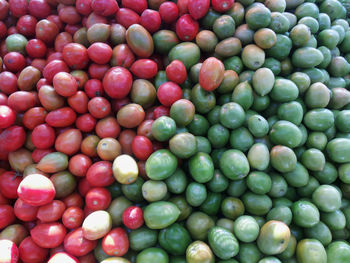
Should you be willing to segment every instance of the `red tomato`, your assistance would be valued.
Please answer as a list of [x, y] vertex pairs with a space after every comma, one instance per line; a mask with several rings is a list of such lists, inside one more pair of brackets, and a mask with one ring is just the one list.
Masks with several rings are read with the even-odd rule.
[[10, 127], [3, 130], [0, 134], [0, 152], [10, 152], [15, 151], [22, 147], [24, 145], [26, 137], [26, 134], [23, 128], [24, 127], [14, 125]]
[[49, 49], [47, 53], [47, 63], [48, 63], [54, 60], [63, 60], [63, 57], [61, 52], [54, 52], [53, 48], [52, 50]]
[[0, 191], [0, 204], [3, 205], [9, 204], [10, 202]]
[[33, 221], [36, 219], [38, 209], [40, 208], [38, 207], [29, 205], [21, 199], [17, 199], [14, 205], [14, 213], [16, 217], [22, 221], [28, 222]]
[[129, 68], [135, 60], [135, 57], [128, 45], [124, 44], [120, 44], [113, 48], [113, 53], [111, 61], [111, 65], [114, 66], [119, 66], [125, 68]]
[[90, 46], [87, 50], [89, 58], [94, 62], [98, 64], [105, 64], [109, 62], [112, 56], [112, 48], [107, 44], [99, 42], [97, 42], [90, 45]]
[[178, 0], [177, 3], [177, 4], [179, 11], [179, 15], [181, 16], [188, 13], [188, 1], [190, 0]]
[[42, 223], [37, 225], [32, 229], [31, 229], [30, 233], [33, 240], [36, 244], [43, 248], [54, 248], [60, 245], [63, 241], [66, 235], [66, 229], [61, 223], [55, 222], [51, 222], [53, 223]]
[[210, 4], [210, 0], [190, 0], [192, 1], [188, 1], [188, 10], [190, 14], [193, 18], [197, 20], [205, 16], [209, 10]]
[[198, 32], [199, 28], [199, 23], [190, 16], [190, 15], [187, 14], [182, 16], [177, 20], [176, 25], [176, 33], [180, 40], [185, 41], [192, 41], [196, 36]]
[[17, 191], [19, 198], [20, 198], [27, 203], [33, 206], [41, 206], [50, 203], [54, 198], [56, 193], [55, 188], [51, 180], [44, 176], [40, 174], [30, 174], [22, 180], [18, 187]]
[[9, 107], [5, 105], [0, 105], [0, 129], [4, 129], [9, 127], [14, 124], [14, 123], [16, 119], [16, 115], [14, 111]]
[[9, 8], [11, 12], [12, 15], [16, 17], [20, 17], [26, 14], [27, 14], [28, 10], [28, 2], [25, 0], [9, 0]]
[[112, 229], [103, 239], [102, 242], [102, 248], [105, 253], [110, 256], [116, 256], [121, 257], [126, 254], [129, 248], [129, 242], [127, 234], [124, 229], [120, 227]]
[[111, 195], [109, 191], [105, 188], [100, 187], [96, 187], [91, 189], [87, 192], [87, 193], [85, 197], [86, 206], [91, 209], [95, 211], [98, 210], [103, 210], [107, 209], [111, 201]]
[[176, 4], [172, 2], [168, 1], [163, 3], [162, 3], [159, 8], [159, 11], [162, 21], [169, 24], [175, 22], [178, 17], [179, 13], [179, 10]]
[[124, 129], [120, 134], [119, 139], [120, 145], [121, 143], [123, 153], [127, 154], [132, 155], [132, 149], [131, 144], [133, 140], [136, 135], [136, 133], [134, 130], [128, 129]]
[[63, 252], [57, 252], [51, 257], [47, 263], [62, 263], [60, 262], [69, 263], [79, 263], [78, 258], [77, 260], [74, 256], [67, 254], [69, 253]]
[[97, 245], [97, 241], [88, 240], [83, 237], [83, 231], [82, 227], [77, 229], [72, 231], [73, 232], [68, 233], [64, 240], [64, 247], [66, 251], [72, 255], [77, 256], [83, 256], [87, 254], [93, 250], [96, 246]]
[[214, 10], [218, 12], [222, 12], [222, 13], [227, 11], [233, 6], [234, 2], [234, 0], [212, 0], [211, 3]]
[[5, 240], [0, 240], [0, 262], [7, 263], [17, 263], [19, 259], [19, 251], [15, 243], [9, 240]]
[[50, 126], [55, 127], [66, 127], [71, 125], [75, 122], [76, 118], [76, 114], [72, 109], [68, 107], [63, 107], [65, 108], [62, 108], [49, 112], [46, 117], [45, 120]]
[[17, 77], [13, 73], [8, 71], [5, 71], [0, 73], [0, 91], [8, 95], [9, 95], [17, 91]]
[[109, 24], [108, 23], [107, 18], [103, 16], [101, 16], [99, 15], [94, 12], [92, 12], [88, 17], [86, 21], [86, 27], [87, 29], [91, 27], [93, 25], [97, 23]]
[[88, 97], [91, 98], [102, 96], [104, 92], [102, 84], [100, 80], [96, 79], [89, 79], [86, 83], [85, 82], [84, 89]]
[[5, 96], [5, 94], [0, 92], [0, 105], [8, 105], [8, 98], [6, 94]]
[[139, 59], [134, 62], [131, 67], [130, 70], [136, 77], [144, 79], [150, 79], [156, 76], [158, 70], [157, 65], [157, 63], [150, 59]]
[[49, 249], [49, 255], [52, 256], [57, 253], [60, 252], [65, 252], [63, 244], [62, 244], [57, 247]]
[[124, 8], [128, 8], [131, 9], [137, 13], [140, 14], [146, 9], [147, 9], [147, 1], [145, 0], [122, 0], [122, 4]]
[[153, 10], [149, 9], [145, 9], [142, 13], [140, 19], [140, 23], [145, 29], [151, 33], [158, 31], [161, 25], [161, 17], [158, 11]]
[[33, 39], [29, 40], [26, 46], [26, 51], [30, 57], [35, 58], [41, 58], [45, 56], [47, 49], [45, 44], [42, 40], [38, 39]]
[[92, 0], [77, 0], [75, 4], [77, 11], [81, 14], [86, 16], [90, 14], [92, 11], [91, 4]]
[[26, 128], [31, 130], [35, 128], [37, 126], [44, 123], [45, 122], [45, 118], [47, 114], [47, 112], [44, 108], [40, 107], [34, 107], [25, 112], [25, 113], [22, 120], [23, 124]]
[[62, 72], [69, 72], [69, 69], [66, 63], [61, 60], [53, 60], [46, 65], [43, 71], [43, 77], [47, 79], [47, 81], [52, 82], [53, 78], [57, 73]]
[[85, 176], [89, 168], [91, 167], [92, 163], [91, 159], [87, 156], [83, 154], [77, 154], [70, 158], [69, 162], [69, 166], [68, 168], [71, 173], [76, 176], [82, 177]]
[[20, 259], [25, 263], [32, 263], [43, 262], [46, 258], [49, 252], [47, 248], [43, 248], [37, 245], [30, 236], [28, 237], [27, 237], [20, 243], [19, 248]]
[[35, 98], [33, 94], [27, 91], [17, 91], [13, 93], [8, 97], [8, 106], [10, 107], [17, 112], [23, 112], [29, 109], [34, 107], [35, 103]]
[[86, 67], [89, 61], [87, 50], [83, 45], [76, 43], [68, 43], [64, 48], [62, 52], [62, 53], [64, 60], [70, 68], [75, 69], [82, 69]]
[[120, 8], [120, 9], [116, 14], [115, 18], [117, 23], [120, 24], [126, 28], [126, 29], [133, 24], [140, 24], [140, 16], [135, 12], [131, 9], [127, 8]]
[[22, 34], [27, 37], [32, 37], [35, 35], [35, 31], [37, 22], [37, 20], [34, 16], [30, 15], [24, 15], [26, 16], [21, 16], [17, 22], [16, 27], [16, 28], [20, 34]]
[[87, 113], [82, 115], [77, 118], [75, 124], [78, 129], [83, 132], [90, 132], [94, 130], [96, 125], [96, 120], [91, 114]]
[[73, 25], [77, 24], [81, 21], [81, 17], [74, 6], [65, 6], [61, 8], [58, 13], [59, 17], [63, 22], [68, 24], [69, 25]]
[[82, 263], [95, 263], [96, 261], [96, 257], [95, 259], [94, 252], [93, 254], [92, 252], [88, 254], [81, 257], [79, 257], [79, 262]]
[[88, 81], [89, 77], [87, 73], [88, 72], [86, 72], [82, 70], [75, 70], [69, 73], [76, 79], [78, 86], [79, 89], [82, 89], [87, 81]]
[[171, 106], [173, 103], [182, 98], [182, 90], [176, 83], [172, 82], [165, 82], [158, 88], [157, 95], [159, 102], [165, 106]]
[[119, 11], [119, 7], [117, 2], [114, 0], [92, 0], [91, 5], [92, 10], [97, 14], [103, 16], [109, 16], [114, 14], [118, 12]]
[[132, 142], [132, 150], [135, 156], [140, 160], [147, 160], [148, 157], [152, 154], [153, 150], [152, 142], [147, 138], [148, 137], [137, 135], [139, 136], [134, 137], [134, 138]]
[[163, 116], [170, 116], [170, 108], [168, 107], [166, 107], [162, 105], [159, 106], [154, 109], [153, 115], [154, 119], [155, 120], [160, 117]]
[[107, 117], [111, 112], [111, 106], [109, 102], [106, 98], [102, 97], [93, 97], [88, 103], [88, 110], [90, 114], [94, 117], [98, 119], [101, 119]]
[[55, 39], [59, 32], [59, 29], [55, 23], [50, 21], [46, 19], [42, 19], [36, 24], [36, 28], [35, 30], [36, 34], [36, 38], [41, 40], [48, 44], [52, 43]]
[[131, 89], [133, 80], [131, 74], [127, 69], [120, 67], [117, 66], [112, 68], [108, 71], [103, 79], [103, 84], [104, 90], [107, 94], [108, 96], [112, 98], [117, 99], [123, 98], [127, 96]]
[[81, 91], [77, 91], [74, 95], [68, 98], [67, 101], [69, 105], [72, 109], [78, 113], [82, 114], [87, 112], [87, 107], [89, 99], [85, 92]]
[[47, 1], [43, 0], [32, 0], [29, 2], [28, 9], [30, 14], [38, 18], [44, 18], [50, 15], [51, 11], [51, 8]]
[[102, 119], [97, 122], [95, 130], [96, 134], [101, 138], [108, 138], [106, 137], [117, 138], [119, 135], [121, 130], [120, 126], [117, 121], [116, 118], [112, 117], [108, 117], [103, 119]]
[[109, 64], [99, 65], [101, 64], [91, 63], [88, 69], [88, 72], [91, 78], [96, 78], [94, 79], [102, 80], [107, 71], [110, 69], [110, 65]]
[[124, 106], [131, 103], [130, 100], [130, 98], [126, 97], [125, 98], [119, 99], [113, 99], [111, 103], [112, 104], [112, 108], [113, 112], [117, 112]]
[[37, 214], [37, 218], [42, 222], [46, 223], [49, 222], [53, 222], [59, 220], [62, 216], [66, 208], [64, 203], [62, 201], [58, 200], [54, 200], [50, 203], [40, 207], [38, 210]]
[[72, 206], [65, 210], [62, 216], [62, 222], [65, 227], [69, 229], [74, 229], [79, 227], [82, 225], [84, 218], [84, 214], [83, 210], [80, 207]]
[[187, 76], [187, 72], [185, 66], [182, 61], [178, 60], [173, 60], [166, 68], [166, 76], [169, 81], [172, 81], [178, 84], [182, 84], [186, 80]]
[[64, 198], [63, 201], [65, 204], [67, 208], [74, 206], [78, 207], [82, 207], [83, 205], [83, 199], [80, 194], [76, 193], [72, 193], [72, 194]]
[[69, 129], [57, 136], [57, 138], [55, 142], [55, 147], [57, 151], [64, 153], [68, 155], [72, 155], [78, 152], [80, 149], [81, 144], [82, 140], [82, 135], [79, 129]]
[[[60, 32], [63, 28], [63, 23], [60, 19], [58, 15], [51, 15], [47, 17], [47, 21], [48, 20], [54, 23], [55, 23], [59, 30]], [[55, 0], [51, 0], [53, 1]]]
[[126, 208], [123, 213], [122, 216], [123, 224], [130, 229], [136, 229], [140, 227], [144, 224], [143, 213], [142, 209], [139, 207], [135, 206], [131, 206], [127, 208]]
[[88, 170], [86, 174], [86, 178], [90, 185], [94, 187], [103, 187], [111, 185], [115, 180], [114, 180], [112, 168], [112, 163], [108, 161], [100, 161], [91, 165]]
[[33, 129], [33, 130], [31, 138], [34, 145], [36, 147], [40, 149], [45, 149], [49, 148], [54, 145], [56, 136], [55, 135], [55, 130], [50, 126], [46, 124], [41, 124], [37, 126]]
[[37, 69], [42, 73], [46, 65], [46, 60], [44, 59], [40, 59], [34, 58], [31, 64], [31, 66], [32, 66]]
[[24, 56], [18, 52], [8, 52], [3, 58], [3, 62], [7, 69], [13, 72], [17, 72], [22, 70], [26, 65], [26, 61]]
[[73, 42], [73, 40], [72, 35], [67, 32], [63, 32], [59, 33], [55, 40], [55, 44], [54, 44], [56, 53], [57, 52], [62, 52], [65, 45]]
[[5, 172], [0, 175], [0, 191], [3, 196], [10, 199], [14, 199], [18, 197], [17, 193], [17, 189], [22, 179], [23, 178], [15, 175], [17, 174], [13, 171], [7, 171], [9, 172]]
[[78, 85], [76, 79], [70, 74], [66, 72], [59, 72], [54, 76], [53, 81], [53, 85], [55, 89], [56, 92], [60, 95], [65, 97], [69, 97], [74, 95], [76, 94], [78, 89]]
[[15, 221], [16, 217], [15, 216], [13, 207], [9, 205], [0, 205], [0, 229], [2, 229], [6, 227]]
[[4, 20], [7, 17], [9, 9], [9, 5], [8, 1], [4, 0], [0, 0], [0, 20]]
[[148, 119], [144, 121], [138, 126], [137, 131], [137, 135], [144, 136], [151, 140], [153, 140], [152, 129], [153, 121], [154, 123], [153, 118], [152, 119]]

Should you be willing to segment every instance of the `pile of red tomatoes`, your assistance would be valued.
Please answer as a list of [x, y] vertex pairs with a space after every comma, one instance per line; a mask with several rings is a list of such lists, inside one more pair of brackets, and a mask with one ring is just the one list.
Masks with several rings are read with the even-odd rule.
[[[94, 211], [107, 209], [113, 198], [113, 184], [115, 180], [112, 169], [112, 161], [121, 154], [127, 154], [135, 157], [140, 175], [146, 179], [145, 162], [152, 152], [167, 146], [163, 143], [153, 140], [151, 130], [153, 121], [162, 115], [169, 115], [170, 106], [184, 95], [179, 85], [185, 82], [187, 75], [185, 65], [177, 59], [166, 67], [166, 76], [169, 81], [160, 86], [157, 92], [149, 81], [155, 77], [159, 70], [165, 69], [161, 56], [155, 53], [151, 34], [162, 28], [173, 30], [182, 41], [192, 41], [199, 30], [197, 19], [207, 12], [209, 1], [194, 1], [188, 6], [187, 0], [180, 0], [175, 3], [162, 0], [8, 0], [0, 0], [0, 157], [1, 161], [0, 178], [0, 262], [19, 262], [29, 263], [40, 262], [96, 262], [93, 251], [97, 245], [97, 239], [102, 239], [102, 251], [111, 256], [123, 256], [128, 250], [129, 240], [123, 227], [109, 228], [97, 237], [86, 238], [90, 234], [81, 226]], [[143, 225], [142, 208], [131, 206], [122, 213], [123, 226], [133, 230]], [[225, 11], [232, 6], [233, 1], [211, 1], [218, 11]], [[192, 16], [188, 14], [190, 7]]]

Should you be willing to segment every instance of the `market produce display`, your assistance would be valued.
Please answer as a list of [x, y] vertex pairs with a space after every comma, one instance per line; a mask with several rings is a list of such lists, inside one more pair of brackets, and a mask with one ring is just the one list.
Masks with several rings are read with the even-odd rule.
[[75, 263], [186, 263], [350, 263], [350, 2], [346, 0], [176, 0], [0, 0], [0, 263]]

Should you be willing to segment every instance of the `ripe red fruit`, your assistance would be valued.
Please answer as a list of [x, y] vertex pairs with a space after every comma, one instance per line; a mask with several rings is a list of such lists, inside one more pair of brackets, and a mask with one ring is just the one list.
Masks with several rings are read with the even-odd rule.
[[122, 213], [123, 224], [130, 229], [136, 229], [140, 227], [144, 224], [143, 213], [142, 209], [140, 207], [134, 206], [130, 206], [124, 210], [123, 215]]

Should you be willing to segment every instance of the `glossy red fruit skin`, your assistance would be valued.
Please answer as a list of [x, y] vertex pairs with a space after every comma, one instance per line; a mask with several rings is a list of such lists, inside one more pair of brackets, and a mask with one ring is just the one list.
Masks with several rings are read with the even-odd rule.
[[25, 142], [26, 136], [26, 134], [24, 130], [21, 126], [14, 125], [10, 127], [3, 130], [0, 134], [0, 151], [5, 152], [12, 152], [17, 150], [23, 146]]
[[2, 229], [6, 227], [14, 222], [16, 218], [15, 216], [13, 207], [9, 205], [0, 205], [0, 229]]
[[102, 243], [102, 247], [104, 252], [108, 255], [113, 256], [117, 256], [121, 257], [126, 254], [129, 248], [129, 242], [128, 237], [124, 229], [123, 229], [119, 227], [113, 229], [103, 238]]
[[132, 150], [135, 156], [140, 160], [145, 161], [153, 152], [153, 146], [151, 140], [144, 136], [137, 135], [133, 140], [132, 143]]
[[87, 107], [89, 99], [87, 95], [84, 91], [77, 91], [77, 93], [67, 99], [68, 105], [76, 112], [80, 114], [86, 113], [87, 111]]
[[163, 116], [170, 116], [170, 108], [162, 105], [159, 106], [154, 109], [153, 115], [153, 119], [155, 120], [160, 117]]
[[166, 68], [166, 75], [168, 80], [171, 81], [172, 81], [178, 84], [182, 84], [186, 80], [187, 76], [187, 72], [183, 62], [182, 62], [178, 60], [173, 60]]
[[22, 180], [18, 187], [17, 192], [19, 197], [25, 202], [33, 206], [41, 206], [52, 202], [54, 198], [56, 193], [55, 188], [51, 180], [43, 175], [39, 174], [30, 174]]
[[163, 105], [169, 107], [175, 102], [180, 99], [181, 99], [183, 94], [181, 89], [176, 83], [172, 82], [165, 82], [158, 88], [157, 95], [158, 99], [161, 103]]
[[45, 149], [49, 148], [54, 145], [55, 139], [56, 138], [55, 134], [55, 130], [50, 126], [46, 124], [40, 124], [33, 129], [32, 136], [32, 141], [35, 147], [41, 149]]
[[8, 1], [4, 0], [1, 0], [0, 3], [0, 20], [4, 20], [7, 17], [9, 9], [9, 5]]
[[40, 58], [44, 57], [47, 51], [47, 48], [44, 42], [38, 39], [32, 39], [30, 40], [29, 40], [26, 46], [26, 51], [30, 57], [31, 56], [33, 58]]
[[140, 207], [134, 206], [130, 206], [124, 210], [123, 215], [122, 213], [123, 224], [130, 229], [136, 229], [140, 227], [144, 224], [143, 213], [142, 209]]
[[115, 19], [116, 17], [116, 22], [122, 25], [127, 29], [128, 28], [133, 24], [140, 24], [140, 17], [137, 13], [132, 10], [128, 8], [121, 8], [116, 14]]
[[92, 0], [91, 4], [91, 8], [96, 14], [107, 17], [108, 16], [110, 16], [118, 12], [119, 11], [119, 7], [117, 1], [113, 0]]
[[178, 17], [179, 13], [179, 10], [176, 4], [172, 2], [168, 1], [163, 3], [162, 3], [159, 8], [159, 12], [162, 20], [164, 23], [170, 24], [174, 22], [175, 22]]
[[78, 256], [83, 256], [89, 253], [96, 247], [97, 243], [97, 241], [88, 240], [83, 237], [83, 230], [81, 227], [74, 230], [67, 234], [64, 240], [64, 247], [67, 252], [72, 255], [75, 256], [80, 257]]
[[131, 9], [137, 13], [140, 14], [146, 9], [147, 9], [147, 1], [145, 0], [122, 0], [122, 6], [125, 8], [127, 8]]
[[82, 209], [79, 207], [73, 206], [66, 209], [62, 216], [62, 222], [66, 228], [70, 229], [74, 229], [79, 227], [82, 225], [84, 218], [84, 213]]
[[55, 23], [50, 21], [46, 19], [42, 19], [44, 20], [40, 20], [36, 25], [36, 29], [35, 30], [36, 34], [36, 38], [41, 40], [48, 44], [52, 43], [55, 39], [59, 32], [59, 29]]
[[91, 115], [95, 118], [100, 119], [107, 117], [111, 112], [111, 106], [109, 102], [106, 98], [102, 97], [95, 97], [91, 99], [88, 104], [88, 110]]
[[40, 221], [45, 223], [52, 222], [59, 220], [60, 220], [64, 212], [66, 207], [64, 203], [62, 201], [58, 200], [53, 200], [52, 202], [46, 205], [39, 207], [37, 214], [37, 217]]
[[77, 11], [81, 14], [85, 16], [88, 16], [92, 11], [91, 4], [92, 0], [77, 0], [75, 4]]
[[62, 127], [66, 127], [71, 125], [75, 122], [76, 118], [76, 114], [72, 109], [68, 107], [63, 107], [65, 108], [62, 108], [49, 112], [46, 117], [45, 120], [50, 126], [59, 128]]
[[104, 90], [107, 94], [107, 95], [113, 99], [120, 99], [126, 97], [130, 91], [132, 86], [133, 79], [131, 73], [126, 69], [118, 66], [110, 69], [106, 74], [103, 79], [103, 86]]
[[88, 53], [86, 48], [82, 45], [77, 43], [68, 43], [64, 48], [62, 52], [63, 58], [64, 60], [71, 69], [82, 69], [86, 67], [89, 61]]
[[188, 14], [185, 14], [178, 19], [176, 23], [176, 33], [180, 40], [185, 41], [192, 41], [196, 36], [198, 32], [199, 28], [199, 23], [195, 20]]
[[43, 248], [37, 245], [30, 236], [24, 239], [19, 246], [19, 251], [20, 257], [22, 261], [28, 263], [32, 263], [44, 261], [47, 256], [49, 251], [47, 248]]
[[158, 31], [161, 25], [161, 17], [158, 11], [147, 9], [143, 11], [140, 18], [140, 23], [145, 29], [151, 33]]
[[54, 248], [58, 246], [63, 242], [66, 235], [66, 229], [61, 223], [55, 222], [51, 222], [53, 223], [42, 223], [37, 225], [32, 229], [31, 229], [30, 233], [33, 240], [36, 244], [43, 248]]
[[17, 112], [24, 112], [35, 106], [35, 98], [33, 94], [27, 91], [17, 91], [13, 93], [8, 97], [8, 106], [10, 107]]
[[131, 67], [130, 70], [136, 77], [144, 79], [150, 79], [156, 76], [158, 70], [157, 63], [150, 59], [139, 59], [134, 62]]
[[89, 58], [94, 62], [98, 64], [105, 64], [109, 62], [112, 56], [112, 48], [108, 45], [104, 43], [98, 42], [91, 44], [90, 46], [87, 50]]
[[193, 18], [197, 20], [205, 16], [206, 14], [209, 10], [210, 4], [210, 0], [190, 0], [192, 1], [188, 1], [188, 10], [190, 14]]
[[100, 161], [91, 165], [87, 171], [86, 176], [86, 178], [90, 185], [94, 187], [103, 187], [111, 185], [115, 180], [114, 180], [112, 168], [112, 163], [108, 161]]
[[99, 187], [95, 187], [90, 189], [87, 193], [85, 197], [86, 207], [93, 210], [94, 211], [99, 210], [103, 210], [107, 209], [111, 201], [111, 195], [109, 191], [105, 188]]
[[60, 95], [66, 97], [70, 97], [76, 94], [78, 89], [78, 85], [76, 79], [70, 74], [66, 72], [59, 72], [54, 76], [53, 81], [53, 85], [54, 87], [56, 92]]
[[19, 259], [19, 251], [15, 243], [9, 240], [3, 239], [5, 240], [0, 240], [0, 262], [9, 263], [17, 263]]
[[28, 9], [30, 14], [38, 18], [44, 18], [50, 15], [51, 11], [51, 8], [47, 1], [43, 0], [32, 0], [29, 2]]
[[16, 17], [20, 17], [28, 13], [28, 2], [25, 0], [10, 0], [9, 3], [9, 8], [11, 12], [12, 15]]
[[43, 77], [48, 81], [51, 83], [55, 75], [60, 72], [69, 72], [69, 69], [67, 65], [64, 61], [60, 60], [53, 60], [46, 65], [43, 71]]
[[33, 206], [30, 205], [26, 203], [21, 199], [17, 199], [14, 205], [14, 213], [16, 217], [22, 221], [27, 222], [34, 221], [36, 218], [39, 207]]
[[233, 0], [212, 0], [212, 6], [215, 11], [223, 13], [224, 12], [228, 11], [233, 5], [235, 1]]
[[3, 62], [7, 69], [13, 72], [18, 72], [22, 70], [26, 65], [26, 61], [24, 56], [18, 52], [8, 52], [3, 58]]
[[16, 115], [14, 111], [9, 107], [5, 105], [0, 105], [0, 129], [4, 129], [9, 127], [14, 124], [14, 123], [16, 119]]
[[83, 132], [92, 132], [95, 128], [97, 120], [89, 113], [87, 113], [82, 115], [77, 118], [75, 124], [77, 128]]

